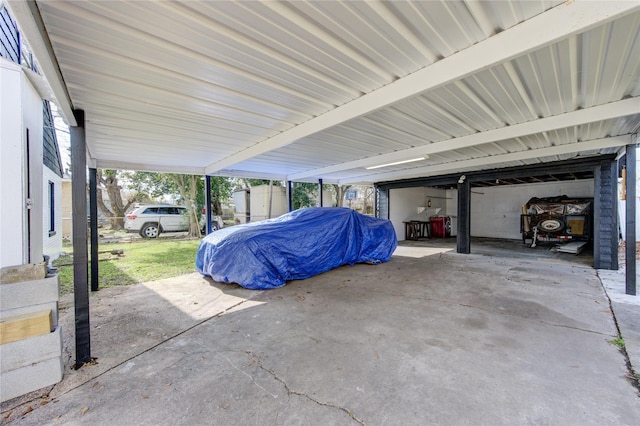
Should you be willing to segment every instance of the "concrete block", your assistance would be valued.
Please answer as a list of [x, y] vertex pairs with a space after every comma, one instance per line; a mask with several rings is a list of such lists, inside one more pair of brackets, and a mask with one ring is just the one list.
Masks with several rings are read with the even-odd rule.
[[62, 354], [62, 338], [61, 327], [56, 327], [53, 332], [23, 340], [0, 345], [0, 372], [6, 372], [61, 356]]
[[16, 283], [6, 283], [0, 284], [0, 310], [5, 310], [18, 308], [31, 305], [36, 305], [59, 300], [59, 279], [57, 274], [40, 280], [27, 281]]
[[63, 367], [62, 356], [60, 356], [9, 371], [0, 373], [0, 402], [4, 402], [14, 398], [45, 387], [52, 385], [61, 381], [63, 372]]

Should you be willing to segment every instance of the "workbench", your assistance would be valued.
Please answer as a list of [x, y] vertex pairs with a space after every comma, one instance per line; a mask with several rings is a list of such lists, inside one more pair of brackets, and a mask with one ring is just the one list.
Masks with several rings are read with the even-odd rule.
[[405, 240], [417, 240], [421, 238], [430, 238], [430, 221], [425, 221], [414, 220], [402, 222], [405, 224]]

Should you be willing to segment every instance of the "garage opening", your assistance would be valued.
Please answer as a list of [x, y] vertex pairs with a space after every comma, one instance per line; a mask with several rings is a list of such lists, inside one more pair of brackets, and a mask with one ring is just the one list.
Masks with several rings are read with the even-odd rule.
[[501, 253], [506, 256], [543, 257], [565, 258], [607, 269], [617, 269], [618, 218], [617, 213], [617, 164], [613, 155], [566, 161], [490, 171], [474, 172], [377, 184], [377, 212], [392, 221], [400, 244], [454, 246], [459, 253]]

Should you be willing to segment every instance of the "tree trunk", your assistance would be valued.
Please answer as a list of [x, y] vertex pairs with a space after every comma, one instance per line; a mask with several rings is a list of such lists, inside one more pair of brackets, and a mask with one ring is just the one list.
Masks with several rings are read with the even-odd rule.
[[107, 170], [103, 172], [102, 170], [97, 170], [97, 180], [105, 188], [109, 200], [110, 208], [105, 204], [103, 197], [102, 189], [97, 189], [97, 198], [98, 206], [104, 215], [110, 218], [111, 226], [112, 230], [120, 230], [124, 229], [124, 216], [126, 211], [135, 200], [135, 197], [125, 203], [121, 194], [121, 187], [118, 182], [117, 172], [113, 170]]
[[343, 207], [344, 203], [344, 197], [346, 193], [347, 190], [351, 188], [351, 185], [341, 185], [333, 184], [334, 189], [335, 189], [337, 201], [336, 199], [336, 206], [339, 207]]
[[216, 194], [215, 198], [212, 201], [213, 208], [212, 209], [215, 214], [215, 215], [222, 216], [223, 214], [222, 206], [220, 201], [219, 200], [219, 195]]
[[373, 199], [370, 205], [368, 202], [369, 198], [372, 198], [374, 192], [374, 188], [372, 187], [367, 187], [364, 192], [363, 207], [363, 213], [365, 214], [369, 214], [369, 208], [371, 205], [371, 213], [373, 213]]
[[189, 194], [190, 210], [193, 212], [190, 216], [190, 227], [189, 236], [194, 237], [201, 237], [200, 230], [199, 222], [200, 214], [196, 210], [195, 203], [197, 191], [197, 177], [194, 175], [189, 175]]
[[178, 188], [181, 197], [187, 204], [187, 208], [189, 212], [189, 236], [194, 237], [200, 237], [199, 215], [198, 212], [194, 211], [197, 189], [197, 177], [194, 175], [171, 175]]

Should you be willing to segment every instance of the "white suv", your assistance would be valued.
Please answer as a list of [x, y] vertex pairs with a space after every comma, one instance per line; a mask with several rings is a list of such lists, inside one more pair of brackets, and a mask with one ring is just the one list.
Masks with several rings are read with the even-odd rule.
[[[136, 208], [129, 214], [125, 218], [125, 229], [129, 232], [137, 232], [144, 238], [157, 238], [161, 232], [176, 232], [189, 230], [189, 210], [185, 207], [166, 204], [156, 204], [152, 205], [143, 205]], [[214, 231], [221, 227], [221, 219], [214, 215], [213, 222]], [[201, 220], [200, 227], [204, 227]]]
[[[189, 209], [181, 206], [174, 206], [170, 204], [148, 204], [137, 207], [124, 218], [124, 228], [129, 232], [138, 232], [142, 238], [157, 238], [161, 232], [177, 232], [189, 230]], [[218, 216], [213, 216], [212, 226], [214, 231], [223, 227], [222, 219]], [[200, 230], [204, 232], [206, 225], [206, 220], [204, 214], [200, 218]]]
[[143, 205], [136, 208], [129, 214], [125, 218], [125, 229], [129, 232], [137, 232], [144, 238], [157, 238], [161, 232], [168, 232], [187, 231], [189, 228], [188, 210], [184, 207], [164, 204], [157, 204], [155, 205]]

